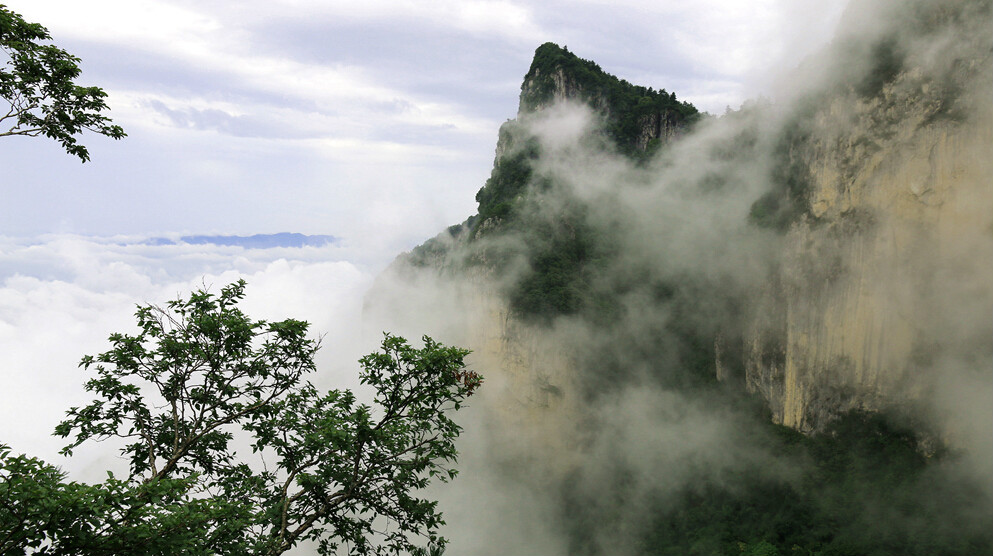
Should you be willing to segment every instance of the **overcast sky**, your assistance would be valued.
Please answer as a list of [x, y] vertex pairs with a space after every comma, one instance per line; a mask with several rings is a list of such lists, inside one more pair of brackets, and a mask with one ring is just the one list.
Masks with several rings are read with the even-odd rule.
[[[30, 21], [47, 25], [56, 43], [82, 59], [82, 84], [102, 86], [109, 94], [110, 116], [129, 133], [121, 142], [85, 135], [93, 160], [83, 165], [48, 138], [0, 137], [0, 441], [53, 461], [60, 442], [48, 436], [68, 406], [88, 401], [76, 364], [81, 356], [105, 350], [108, 333], [128, 328], [135, 302], [161, 303], [199, 284], [218, 286], [243, 276], [249, 280], [249, 313], [258, 318], [304, 318], [326, 336], [323, 368], [332, 382], [348, 386], [351, 375], [332, 376], [337, 365], [365, 352], [353, 339], [363, 290], [392, 257], [475, 212], [474, 196], [491, 171], [498, 126], [516, 114], [520, 85], [536, 46], [550, 40], [634, 83], [666, 89], [714, 114], [762, 92], [772, 72], [792, 65], [830, 39], [843, 3], [818, 0], [607, 0], [526, 2], [506, 0], [237, 0], [0, 0]], [[290, 249], [252, 249], [212, 245], [147, 245], [147, 238], [193, 234], [250, 234], [280, 232], [333, 235], [341, 239], [336, 245]]]
[[57, 44], [82, 58], [83, 83], [102, 86], [109, 94], [110, 115], [130, 136], [119, 142], [87, 135], [93, 161], [84, 165], [61, 152], [55, 141], [6, 137], [0, 147], [3, 201], [0, 205], [0, 234], [19, 237], [54, 232], [104, 236], [118, 234], [295, 232], [332, 235], [388, 251], [409, 247], [475, 211], [474, 195], [490, 172], [498, 126], [516, 113], [520, 84], [537, 45], [553, 40], [630, 82], [666, 89], [708, 111], [719, 113], [758, 92], [769, 68], [791, 63], [830, 37], [841, 3], [812, 0], [702, 0], [695, 2], [644, 0], [518, 2], [497, 0], [249, 0], [204, 2], [200, 0], [4, 0], [9, 8], [48, 27]]

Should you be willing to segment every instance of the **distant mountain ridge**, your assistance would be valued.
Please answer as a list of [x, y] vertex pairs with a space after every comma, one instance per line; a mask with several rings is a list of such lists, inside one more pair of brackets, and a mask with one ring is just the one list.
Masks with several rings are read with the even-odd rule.
[[176, 245], [181, 243], [193, 245], [203, 245], [207, 244], [223, 246], [236, 246], [251, 249], [321, 247], [337, 243], [339, 238], [329, 235], [309, 235], [287, 232], [270, 234], [256, 234], [248, 236], [230, 235], [190, 235], [182, 236], [177, 240], [166, 238], [151, 238], [143, 243], [151, 245]]

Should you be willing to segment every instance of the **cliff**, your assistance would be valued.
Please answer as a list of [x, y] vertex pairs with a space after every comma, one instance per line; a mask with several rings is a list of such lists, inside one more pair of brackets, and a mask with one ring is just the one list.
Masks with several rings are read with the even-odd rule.
[[[746, 362], [748, 387], [768, 400], [776, 421], [803, 431], [817, 430], [839, 414], [854, 408], [878, 410], [927, 397], [941, 379], [939, 367], [964, 354], [989, 357], [990, 278], [993, 261], [990, 239], [993, 198], [989, 153], [993, 152], [993, 123], [988, 96], [992, 89], [989, 27], [964, 18], [971, 8], [982, 14], [983, 3], [960, 3], [957, 18], [951, 4], [920, 23], [922, 35], [883, 57], [880, 45], [894, 44], [890, 35], [878, 39], [869, 51], [892, 67], [889, 78], [866, 88], [866, 81], [819, 95], [795, 115], [790, 127], [803, 130], [786, 141], [791, 159], [800, 160], [802, 216], [788, 224], [781, 265], [766, 290], [764, 312], [782, 317], [754, 325], [749, 333]], [[953, 48], [920, 52], [924, 37], [938, 37], [954, 22], [961, 42]], [[872, 77], [887, 73], [873, 65]]]
[[581, 105], [594, 111], [589, 116], [596, 120], [595, 131], [610, 147], [636, 160], [646, 159], [691, 126], [701, 115], [690, 103], [676, 101], [675, 93], [634, 85], [606, 73], [594, 62], [582, 59], [553, 43], [545, 43], [536, 49], [534, 59], [523, 81], [517, 118], [508, 121], [500, 128], [493, 173], [476, 197], [479, 204], [478, 214], [472, 219], [474, 231], [499, 226], [503, 220], [514, 216], [528, 188], [540, 184], [542, 176], [535, 174], [534, 163], [543, 155], [539, 130], [534, 129], [536, 121], [539, 128], [544, 117], [547, 123], [549, 109], [564, 105]]
[[668, 91], [632, 85], [555, 45], [541, 45], [523, 81], [518, 116], [501, 126], [492, 174], [477, 194], [478, 213], [396, 260], [366, 301], [380, 328], [431, 334], [471, 348], [487, 381], [478, 407], [485, 463], [494, 483], [528, 490], [520, 504], [545, 508], [563, 541], [557, 552], [582, 553], [779, 553], [990, 553], [993, 541], [982, 518], [993, 510], [993, 478], [984, 458], [991, 447], [993, 328], [993, 129], [990, 0], [886, 2], [853, 3], [837, 41], [796, 71], [796, 90], [777, 101], [752, 102], [721, 117], [703, 115]]
[[[697, 143], [657, 154], [647, 153], [678, 141], [701, 117], [697, 110], [664, 90], [631, 85], [550, 42], [539, 47], [523, 81], [518, 116], [501, 126], [492, 175], [477, 194], [479, 213], [397, 260], [396, 268], [436, 269], [485, 289], [492, 320], [471, 334], [512, 380], [516, 403], [546, 407], [554, 397], [585, 396], [603, 386], [604, 376], [629, 376], [623, 367], [633, 354], [614, 354], [622, 344], [667, 368], [654, 373], [663, 383], [714, 380], [741, 385], [766, 400], [774, 421], [805, 432], [818, 430], [852, 409], [883, 410], [934, 391], [939, 365], [989, 329], [990, 299], [990, 169], [991, 135], [989, 30], [978, 23], [987, 2], [961, 2], [907, 14], [900, 34], [885, 27], [868, 36], [838, 38], [832, 55], [847, 59], [846, 69], [785, 107], [760, 104], [704, 123]], [[691, 268], [670, 249], [748, 249], [738, 237], [684, 240], [698, 224], [661, 236], [654, 220], [667, 219], [675, 190], [678, 195], [711, 196], [699, 218], [731, 218], [746, 205], [749, 214], [731, 233], [751, 238], [764, 229], [761, 269]], [[586, 340], [580, 350], [547, 339], [549, 330], [583, 321], [586, 334], [610, 340]], [[659, 204], [659, 213], [635, 215], [629, 198], [654, 180], [661, 180], [655, 199], [638, 199], [639, 209]], [[636, 168], [596, 178], [599, 162], [576, 164], [577, 155], [617, 165], [613, 152]], [[974, 301], [968, 313], [972, 333], [953, 322], [962, 316], [965, 282]], [[564, 121], [567, 138], [549, 138], [548, 128]], [[685, 149], [709, 153], [703, 160], [691, 160]], [[592, 175], [599, 182], [591, 192], [581, 182]], [[612, 330], [624, 330], [639, 338], [616, 338]], [[689, 208], [701, 211], [698, 196]]]
[[619, 148], [629, 153], [654, 149], [672, 139], [699, 117], [698, 110], [689, 103], [677, 101], [675, 93], [631, 84], [606, 73], [594, 62], [582, 59], [553, 43], [545, 43], [536, 49], [535, 56], [522, 84], [518, 120], [562, 102], [580, 102], [596, 110], [605, 120], [604, 130]]

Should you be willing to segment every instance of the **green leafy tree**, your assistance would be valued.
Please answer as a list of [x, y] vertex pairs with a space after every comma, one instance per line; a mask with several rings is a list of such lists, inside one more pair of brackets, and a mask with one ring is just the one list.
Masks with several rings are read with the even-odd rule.
[[112, 124], [110, 119], [100, 113], [108, 108], [105, 102], [106, 94], [101, 88], [80, 86], [74, 81], [80, 76], [79, 59], [55, 45], [45, 43], [52, 38], [46, 28], [39, 24], [26, 22], [22, 17], [0, 4], [0, 60], [6, 59], [0, 70], [0, 98], [10, 105], [6, 112], [0, 103], [0, 137], [17, 135], [33, 137], [43, 135], [58, 141], [69, 154], [79, 157], [84, 162], [90, 159], [88, 149], [77, 141], [77, 136], [84, 131], [92, 131], [118, 140], [126, 135], [121, 127]]
[[308, 323], [295, 320], [271, 322], [250, 320], [236, 305], [244, 297], [244, 280], [223, 288], [218, 296], [202, 290], [161, 307], [146, 305], [137, 310], [138, 334], [112, 334], [110, 351], [83, 359], [81, 366], [96, 373], [84, 386], [97, 397], [89, 406], [72, 408], [55, 432], [73, 439], [65, 454], [86, 441], [118, 438], [130, 467], [129, 477], [92, 485], [66, 482], [58, 469], [0, 448], [0, 553], [20, 554], [11, 546], [37, 548], [36, 554], [281, 554], [304, 541], [316, 542], [322, 555], [346, 546], [355, 554], [422, 553], [419, 543], [439, 551], [446, 543], [438, 533], [443, 521], [435, 502], [417, 497], [433, 478], [446, 481], [456, 476], [454, 443], [461, 429], [450, 417], [482, 381], [463, 365], [467, 350], [443, 346], [425, 336], [423, 349], [414, 349], [402, 338], [386, 335], [380, 351], [361, 358], [360, 380], [375, 390], [373, 405], [361, 404], [349, 390], [320, 391], [303, 377], [315, 370], [313, 359], [320, 342], [307, 337]]
[[190, 478], [161, 480], [139, 483], [110, 476], [104, 483], [93, 485], [76, 482], [64, 482], [65, 473], [41, 460], [22, 455], [12, 456], [9, 447], [0, 444], [0, 554], [7, 556], [25, 555], [154, 554], [210, 554], [204, 547], [224, 545], [217, 533], [205, 540], [197, 535], [210, 533], [211, 526], [227, 518], [236, 520], [240, 518], [238, 504], [207, 498], [188, 496], [196, 482]]

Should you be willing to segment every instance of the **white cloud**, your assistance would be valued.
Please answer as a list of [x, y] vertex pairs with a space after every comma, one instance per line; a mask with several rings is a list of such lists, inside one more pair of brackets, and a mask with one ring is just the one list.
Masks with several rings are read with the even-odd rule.
[[[192, 0], [7, 0], [9, 7], [49, 27], [59, 43], [83, 58], [86, 77], [110, 92], [111, 115], [130, 135], [120, 144], [84, 135], [95, 156], [83, 169], [42, 139], [6, 142], [0, 160], [11, 179], [5, 207], [5, 233], [43, 233], [61, 229], [95, 233], [178, 231], [245, 233], [280, 231], [330, 233], [393, 245], [427, 237], [471, 213], [474, 194], [488, 175], [499, 122], [514, 115], [518, 83], [535, 45], [554, 39], [631, 81], [668, 89], [714, 113], [742, 102], [742, 71], [755, 60], [769, 58], [762, 46], [787, 19], [776, 6], [804, 6], [804, 0], [761, 0], [746, 5], [728, 0], [704, 0], [698, 4], [625, 0], [545, 3], [505, 0], [445, 0], [429, 3], [413, 0], [196, 2]], [[392, 233], [387, 240], [368, 238]]]
[[411, 26], [427, 24], [440, 28], [447, 28], [471, 34], [495, 36], [514, 41], [540, 41], [549, 34], [535, 22], [531, 9], [523, 3], [498, 0], [438, 0], [430, 3], [419, 0], [358, 0], [329, 2], [321, 0], [285, 0], [281, 2], [258, 1], [253, 3], [256, 9], [248, 11], [255, 19], [273, 16], [318, 17], [358, 23], [373, 20], [382, 20], [403, 22]]
[[[297, 113], [282, 122], [288, 129], [312, 117], [311, 107], [316, 107], [321, 120], [344, 121], [344, 126], [329, 124], [324, 133], [362, 133], [361, 127], [386, 127], [399, 124], [433, 127], [445, 126], [463, 133], [478, 134], [493, 129], [492, 122], [465, 114], [459, 107], [435, 101], [423, 100], [407, 92], [379, 84], [365, 69], [332, 61], [321, 64], [302, 61], [257, 50], [251, 32], [238, 26], [230, 16], [233, 12], [270, 13], [279, 6], [251, 7], [232, 5], [211, 15], [208, 7], [198, 6], [196, 10], [176, 6], [175, 2], [102, 0], [83, 3], [46, 0], [13, 7], [24, 10], [25, 17], [43, 21], [57, 37], [69, 37], [146, 52], [179, 62], [201, 72], [211, 72], [228, 87], [241, 88], [245, 94], [266, 95], [283, 103], [277, 107], [246, 100], [232, 101], [228, 92], [223, 100], [206, 98], [170, 99], [170, 106], [222, 106], [225, 113], [265, 115], [277, 111]], [[419, 9], [433, 18], [469, 27], [495, 23], [492, 16], [503, 3], [482, 2], [463, 5], [451, 3], [440, 10]], [[129, 118], [135, 115], [134, 105], [154, 100], [163, 100], [163, 94], [150, 91], [123, 91], [108, 86], [113, 108], [121, 103]], [[413, 5], [403, 4], [401, 8], [413, 14]], [[138, 115], [137, 121], [147, 125], [149, 120]], [[306, 13], [288, 11], [298, 17], [307, 17]], [[393, 110], [383, 111], [383, 105], [392, 106]], [[313, 129], [314, 121], [304, 126]]]
[[694, 73], [702, 75], [715, 74], [740, 78], [769, 56], [779, 37], [770, 32], [777, 23], [777, 0], [756, 0], [745, 2], [734, 0], [699, 0], [695, 2], [660, 2], [648, 0], [585, 0], [580, 4], [609, 5], [620, 13], [633, 12], [642, 14], [641, 20], [656, 26], [654, 35], [658, 42], [676, 50], [668, 55], [687, 59], [694, 67]]
[[[701, 0], [694, 2], [661, 2], [650, 0], [582, 0], [556, 3], [552, 10], [572, 10], [580, 14], [608, 9], [630, 25], [632, 36], [643, 42], [633, 47], [625, 37], [598, 37], [596, 25], [579, 17], [569, 43], [578, 47], [603, 42], [623, 45], [640, 58], [626, 61], [631, 65], [648, 69], [650, 73], [660, 73], [664, 67], [678, 68], [677, 73], [642, 82], [677, 91], [680, 97], [699, 103], [707, 110], [723, 109], [725, 103], [736, 106], [748, 97], [766, 92], [762, 88], [770, 75], [791, 67], [829, 40], [847, 0], [755, 0], [747, 2], [736, 0]], [[709, 93], [699, 94], [702, 88], [710, 89]]]
[[57, 0], [32, 0], [28, 2], [14, 0], [7, 2], [11, 8], [22, 14], [27, 19], [41, 22], [58, 38], [63, 37], [82, 38], [110, 42], [122, 42], [148, 47], [157, 43], [169, 44], [172, 48], [179, 49], [202, 44], [200, 37], [220, 31], [223, 27], [220, 21], [205, 14], [201, 11], [182, 8], [171, 2], [155, 0], [90, 0], [86, 2], [69, 2]]

